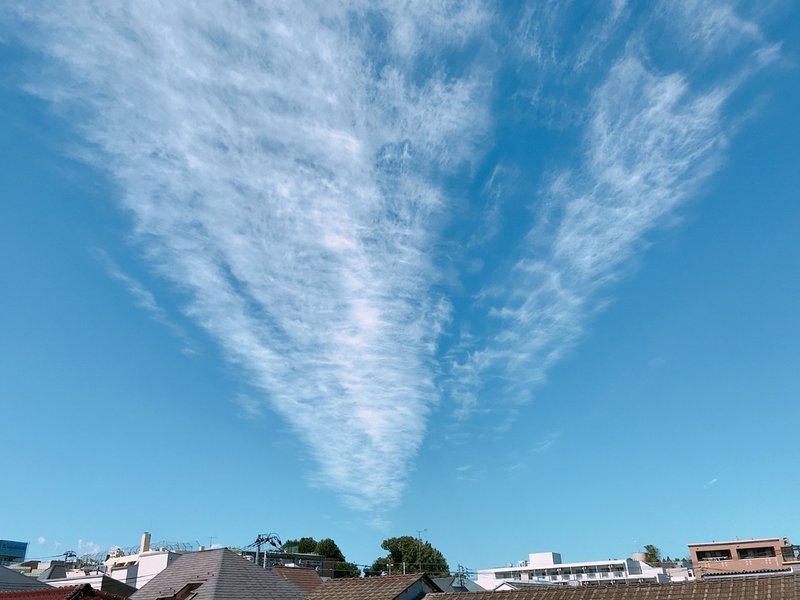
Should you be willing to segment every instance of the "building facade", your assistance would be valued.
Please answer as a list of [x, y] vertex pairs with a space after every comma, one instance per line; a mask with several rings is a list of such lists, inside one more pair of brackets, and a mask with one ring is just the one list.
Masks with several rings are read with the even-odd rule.
[[23, 542], [7, 540], [0, 540], [0, 566], [8, 565], [13, 563], [24, 562], [28, 546], [27, 542]]
[[734, 575], [781, 573], [800, 570], [800, 546], [792, 545], [788, 538], [767, 538], [718, 542], [693, 543], [688, 545], [691, 559], [697, 578], [709, 578]]
[[519, 561], [516, 566], [512, 565], [478, 571], [477, 583], [487, 590], [494, 590], [506, 582], [524, 582], [529, 584], [570, 585], [621, 584], [638, 582], [663, 583], [669, 582], [669, 576], [663, 567], [653, 567], [642, 561], [631, 558], [581, 562], [563, 563], [559, 552], [530, 553], [527, 560]]

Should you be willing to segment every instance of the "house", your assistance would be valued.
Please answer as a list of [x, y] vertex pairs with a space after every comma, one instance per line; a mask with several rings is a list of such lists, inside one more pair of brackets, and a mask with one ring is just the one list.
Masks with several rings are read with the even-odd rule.
[[472, 592], [485, 591], [483, 588], [463, 574], [457, 574], [442, 578], [433, 578], [433, 582], [444, 592]]
[[527, 582], [539, 584], [579, 585], [613, 583], [665, 583], [669, 581], [669, 576], [663, 567], [654, 567], [641, 560], [639, 556], [623, 559], [616, 559], [563, 563], [560, 554], [553, 552], [530, 553], [527, 560], [519, 561], [516, 565], [478, 570], [477, 583], [486, 590], [493, 590], [505, 582]]
[[0, 566], [0, 592], [16, 590], [45, 589], [52, 589], [48, 585], [35, 579], [8, 568]]
[[[672, 583], [658, 585], [635, 583], [624, 585], [616, 584], [600, 586], [530, 586], [524, 590], [514, 591], [496, 591], [479, 593], [478, 600], [800, 600], [800, 574], [790, 573], [781, 575], [704, 580], [692, 582]], [[424, 600], [456, 600], [453, 593], [441, 593], [428, 595]]]
[[82, 571], [80, 575], [73, 575], [61, 578], [39, 580], [47, 583], [50, 587], [69, 587], [82, 586], [87, 584], [97, 590], [109, 593], [124, 598], [129, 598], [137, 589], [101, 573], [85, 574]]
[[442, 591], [426, 574], [417, 574], [355, 578], [333, 579], [326, 582], [308, 595], [303, 600], [420, 600], [430, 593]]
[[688, 546], [696, 577], [704, 579], [715, 577], [767, 574], [795, 571], [800, 571], [800, 546], [792, 545], [788, 538], [766, 538], [720, 542], [693, 543]]
[[251, 561], [263, 567], [270, 569], [276, 566], [289, 566], [315, 569], [319, 575], [324, 578], [333, 578], [336, 565], [336, 560], [313, 553], [306, 553], [282, 551], [263, 551], [259, 553], [248, 550], [242, 550], [241, 555]]
[[102, 591], [97, 590], [86, 584], [77, 586], [56, 588], [45, 586], [45, 588], [0, 592], [0, 600], [81, 600], [85, 599], [104, 600], [124, 600], [122, 597]]
[[299, 600], [307, 593], [286, 578], [259, 567], [251, 562], [227, 549], [216, 549], [188, 553], [181, 556], [131, 596], [131, 600], [225, 600]]
[[150, 549], [151, 536], [149, 532], [144, 532], [140, 542], [139, 552], [132, 554], [125, 554], [120, 551], [110, 554], [104, 562], [106, 575], [127, 585], [137, 589], [142, 587], [159, 573], [177, 560], [182, 554], [164, 549]]

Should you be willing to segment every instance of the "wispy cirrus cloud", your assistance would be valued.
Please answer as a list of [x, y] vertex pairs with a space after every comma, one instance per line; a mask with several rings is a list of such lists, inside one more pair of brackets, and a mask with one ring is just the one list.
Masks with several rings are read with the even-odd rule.
[[122, 284], [134, 299], [137, 306], [145, 311], [157, 322], [165, 327], [183, 343], [182, 353], [192, 354], [196, 352], [194, 343], [184, 329], [168, 316], [165, 310], [157, 301], [154, 295], [138, 280], [124, 272], [121, 268], [105, 251], [94, 249], [92, 254], [104, 267], [110, 276]]
[[[197, 6], [148, 2], [95, 4], [78, 2], [35, 7], [21, 2], [13, 13], [17, 34], [51, 61], [44, 77], [32, 77], [28, 90], [52, 102], [87, 139], [86, 160], [110, 171], [124, 192], [123, 205], [134, 218], [136, 235], [149, 260], [189, 298], [185, 313], [210, 333], [264, 397], [238, 402], [248, 415], [257, 415], [265, 402], [279, 412], [305, 441], [320, 467], [317, 478], [359, 508], [382, 506], [398, 500], [410, 461], [422, 440], [427, 415], [436, 399], [432, 378], [437, 335], [449, 317], [449, 303], [430, 289], [439, 277], [425, 252], [436, 235], [445, 200], [433, 177], [475, 157], [487, 124], [484, 83], [464, 72], [457, 77], [436, 63], [437, 48], [448, 46], [455, 52], [485, 24], [480, 2], [430, 6], [422, 1], [404, 7], [332, 3], [310, 6], [295, 2], [258, 4], [226, 2]], [[163, 321], [163, 312], [144, 288], [109, 262], [111, 275], [125, 285], [144, 309]], [[423, 59], [430, 72], [413, 74], [407, 66]]]
[[[647, 27], [659, 19], [679, 28], [708, 61], [716, 48], [739, 48], [760, 66], [777, 49], [766, 46], [757, 27], [724, 2], [686, 3], [643, 16], [622, 0], [599, 8], [595, 23], [583, 31], [585, 43], [569, 46], [566, 30], [575, 19], [569, 4], [535, 3], [506, 19], [496, 19], [481, 2], [329, 3], [312, 6], [299, 2], [246, 3], [222, 2], [197, 6], [144, 2], [13, 5], [14, 33], [48, 60], [45, 69], [31, 77], [28, 90], [50, 101], [87, 141], [83, 158], [113, 175], [123, 193], [122, 204], [134, 219], [136, 239], [153, 266], [188, 299], [184, 312], [211, 335], [259, 392], [233, 399], [246, 416], [257, 417], [267, 405], [282, 415], [308, 446], [319, 467], [316, 478], [358, 508], [384, 507], [398, 501], [438, 392], [436, 379], [443, 369], [446, 388], [464, 417], [482, 403], [507, 404], [527, 399], [552, 366], [577, 343], [609, 284], [618, 279], [653, 229], [666, 224], [721, 162], [729, 131], [724, 106], [743, 79], [725, 75], [700, 83], [688, 72], [654, 67], [647, 50]], [[440, 180], [483, 156], [492, 132], [496, 62], [475, 49], [486, 38], [503, 51], [522, 88], [512, 92], [526, 119], [550, 127], [582, 129], [575, 165], [552, 165], [546, 189], [526, 193], [538, 205], [520, 243], [506, 248], [505, 263], [469, 262], [474, 272], [493, 269], [493, 284], [480, 289], [473, 307], [478, 327], [461, 318], [458, 340], [440, 367], [436, 341], [453, 320], [454, 300], [445, 296], [436, 255], [444, 222], [453, 210]], [[466, 239], [471, 250], [503, 238], [504, 211], [526, 165], [500, 155], [484, 190], [488, 199], [479, 218], [484, 230]], [[110, 271], [157, 320], [164, 315], [151, 293], [119, 269]], [[507, 431], [518, 415], [511, 406], [497, 431]]]
[[[458, 415], [470, 412], [488, 383], [512, 403], [528, 400], [549, 371], [579, 340], [591, 315], [604, 306], [603, 292], [624, 273], [635, 255], [647, 246], [646, 234], [675, 220], [676, 209], [695, 195], [702, 183], [722, 164], [734, 120], [724, 113], [726, 102], [744, 81], [742, 74], [763, 67], [765, 48], [771, 56], [777, 49], [764, 43], [756, 25], [737, 17], [725, 2], [687, 4], [685, 10], [667, 11], [669, 27], [682, 27], [689, 38], [708, 44], [739, 45], [748, 51], [734, 69], [722, 69], [715, 80], [694, 81], [688, 73], [657, 70], [649, 58], [643, 30], [634, 31], [624, 49], [592, 91], [583, 119], [582, 156], [569, 168], [555, 168], [540, 197], [536, 214], [518, 250], [518, 261], [479, 295], [474, 310], [495, 319], [481, 337], [468, 330], [449, 357], [452, 362], [450, 392], [459, 406]], [[561, 19], [560, 11], [550, 7], [541, 21], [532, 22], [522, 41], [555, 35], [544, 26]], [[542, 62], [544, 70], [572, 68], [572, 59], [558, 58], [558, 53], [536, 51], [531, 50], [532, 63]], [[609, 29], [620, 18], [625, 6], [620, 3], [608, 22]], [[698, 19], [695, 11], [704, 11], [705, 19]], [[537, 101], [538, 88], [534, 88], [533, 101]]]

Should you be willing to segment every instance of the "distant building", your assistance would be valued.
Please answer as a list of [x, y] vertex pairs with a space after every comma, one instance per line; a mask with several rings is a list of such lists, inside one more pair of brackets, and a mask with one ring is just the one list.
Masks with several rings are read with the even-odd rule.
[[227, 549], [216, 549], [188, 553], [184, 554], [132, 595], [132, 600], [241, 600], [250, 599], [273, 600], [299, 600], [308, 594], [305, 590], [282, 576], [259, 567]]
[[669, 576], [665, 568], [652, 566], [635, 558], [563, 563], [559, 553], [550, 552], [530, 553], [528, 560], [519, 561], [516, 566], [512, 565], [478, 571], [477, 583], [486, 590], [494, 590], [505, 582], [522, 582], [545, 585], [582, 585], [640, 583], [665, 583], [669, 581]]
[[[758, 577], [736, 577], [659, 585], [638, 584], [597, 586], [593, 588], [564, 586], [529, 586], [514, 590], [504, 591], [484, 592], [474, 597], [480, 600], [738, 600], [800, 600], [800, 573]], [[455, 600], [454, 594], [427, 594], [424, 600]], [[357, 600], [361, 597], [353, 596], [341, 596], [342, 600]], [[313, 598], [312, 600], [328, 600], [321, 598]]]
[[35, 579], [13, 570], [0, 566], [0, 593], [12, 591], [35, 589], [51, 589], [48, 585]]
[[257, 564], [269, 570], [277, 566], [301, 567], [313, 569], [323, 578], [333, 578], [336, 564], [335, 560], [317, 554], [309, 553], [288, 552], [276, 551], [263, 551], [259, 553], [249, 550], [241, 550], [241, 556], [248, 560]]
[[7, 540], [0, 540], [0, 566], [7, 565], [13, 563], [24, 562], [27, 550], [28, 543], [24, 542]]
[[141, 539], [139, 553], [126, 555], [121, 552], [112, 553], [105, 561], [105, 575], [136, 589], [140, 589], [162, 571], [175, 562], [182, 554], [163, 549], [151, 550], [150, 545], [150, 536], [149, 532], [144, 532]]
[[800, 546], [791, 544], [788, 538], [767, 538], [718, 542], [693, 543], [688, 545], [696, 577], [702, 579], [735, 575], [739, 576], [744, 575], [772, 574], [795, 571], [800, 571]]

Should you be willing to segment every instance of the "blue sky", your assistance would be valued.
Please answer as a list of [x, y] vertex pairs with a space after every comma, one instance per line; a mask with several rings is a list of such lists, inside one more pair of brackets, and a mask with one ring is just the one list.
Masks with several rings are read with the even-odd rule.
[[145, 529], [158, 539], [245, 546], [261, 532], [334, 538], [353, 562], [372, 562], [384, 537], [423, 533], [452, 563], [474, 569], [506, 564], [535, 551], [560, 551], [566, 560], [617, 558], [651, 542], [670, 555], [685, 555], [688, 542], [738, 537], [799, 536], [793, 500], [800, 490], [792, 462], [800, 417], [798, 380], [800, 326], [798, 124], [800, 14], [794, 3], [658, 2], [616, 2], [323, 4], [222, 2], [195, 8], [148, 3], [7, 3], [0, 11], [0, 234], [3, 292], [0, 298], [0, 394], [4, 407], [5, 482], [0, 537], [30, 541], [29, 557], [134, 544]]

